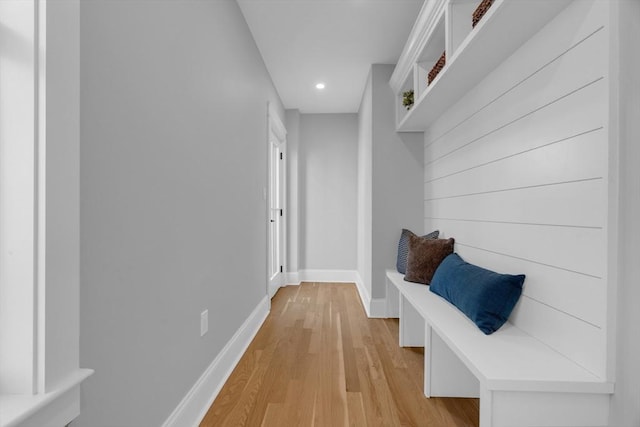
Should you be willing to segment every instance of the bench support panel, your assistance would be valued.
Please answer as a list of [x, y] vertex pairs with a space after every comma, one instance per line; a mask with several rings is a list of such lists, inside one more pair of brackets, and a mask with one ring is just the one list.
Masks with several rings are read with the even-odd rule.
[[402, 347], [424, 347], [425, 329], [425, 320], [407, 299], [402, 295], [400, 295], [400, 307], [399, 330], [399, 345]]
[[424, 391], [426, 397], [453, 397], [476, 398], [480, 397], [480, 384], [478, 379], [474, 375], [458, 357], [427, 323], [425, 328]]
[[541, 427], [571, 427], [580, 426], [589, 427], [604, 426], [608, 424], [609, 404], [610, 395], [602, 394], [578, 393], [553, 393], [505, 391], [491, 391], [485, 389], [481, 390], [480, 408], [480, 427], [525, 427], [534, 425]]
[[386, 318], [400, 318], [399, 312], [400, 302], [399, 303], [400, 293], [396, 286], [392, 283], [388, 277], [386, 279]]
[[[544, 376], [532, 377], [531, 372], [523, 373], [522, 378], [510, 371], [505, 379], [493, 372], [489, 380], [474, 358], [476, 346], [482, 346], [485, 342], [477, 342], [477, 330], [473, 328], [473, 334], [469, 333], [460, 321], [460, 312], [452, 310], [449, 306], [411, 283], [405, 282], [399, 272], [387, 271], [388, 316], [392, 317], [399, 316], [399, 344], [403, 347], [425, 347], [424, 371], [425, 375], [424, 392], [427, 397], [480, 397], [480, 427], [600, 427], [608, 424], [609, 402], [612, 386], [588, 375], [583, 382], [560, 375], [556, 383]], [[496, 357], [514, 352], [519, 354], [530, 349], [536, 354], [542, 352], [547, 361], [560, 356], [554, 353], [545, 352], [546, 347], [540, 347], [539, 342], [512, 327], [503, 338], [508, 340], [511, 334], [519, 339], [508, 343], [517, 343], [517, 347], [502, 345], [502, 350], [496, 350]], [[473, 347], [466, 346], [465, 363], [445, 342], [436, 330], [441, 332], [447, 341], [459, 345], [472, 341]], [[563, 359], [559, 359], [560, 365], [571, 368]], [[456, 328], [450, 326], [457, 319]], [[509, 357], [500, 360], [509, 362]], [[488, 358], [485, 350], [484, 359]], [[536, 359], [529, 361], [535, 364]]]

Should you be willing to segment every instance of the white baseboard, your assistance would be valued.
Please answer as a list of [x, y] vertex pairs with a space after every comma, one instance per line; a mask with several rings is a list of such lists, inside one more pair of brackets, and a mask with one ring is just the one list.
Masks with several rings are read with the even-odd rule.
[[361, 301], [365, 309], [366, 313], [369, 318], [387, 318], [386, 299], [384, 298], [371, 298], [370, 294], [366, 288], [362, 279], [357, 270], [355, 273], [356, 277], [355, 281]]
[[369, 318], [387, 318], [386, 299], [384, 298], [372, 298], [370, 303]]
[[357, 271], [353, 270], [300, 270], [298, 274], [300, 282], [327, 282], [350, 283], [355, 283], [357, 280]]
[[355, 280], [356, 285], [361, 301], [366, 313], [367, 317], [371, 317], [370, 314], [370, 307], [371, 299], [370, 295], [368, 291], [364, 285], [364, 282], [361, 277], [358, 271], [356, 271], [356, 282]]
[[270, 310], [270, 300], [266, 295], [238, 330], [185, 396], [163, 424], [163, 427], [179, 427], [192, 426], [197, 427], [206, 414], [206, 413], [266, 318]]
[[270, 284], [268, 286], [268, 295], [269, 299], [273, 298], [273, 297], [278, 290], [281, 286], [277, 284], [274, 285]]
[[299, 272], [295, 271], [297, 272], [287, 272], [286, 274], [285, 281], [286, 285], [300, 285], [300, 277]]

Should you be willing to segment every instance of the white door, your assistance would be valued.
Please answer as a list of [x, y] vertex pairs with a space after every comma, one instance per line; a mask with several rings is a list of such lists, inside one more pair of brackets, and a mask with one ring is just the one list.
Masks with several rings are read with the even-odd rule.
[[268, 153], [269, 161], [268, 170], [269, 174], [268, 193], [268, 210], [267, 214], [268, 226], [268, 293], [271, 298], [280, 287], [284, 285], [285, 279], [285, 246], [286, 226], [284, 209], [286, 198], [285, 180], [286, 176], [285, 171], [286, 132], [281, 121], [273, 109], [269, 107], [269, 122]]

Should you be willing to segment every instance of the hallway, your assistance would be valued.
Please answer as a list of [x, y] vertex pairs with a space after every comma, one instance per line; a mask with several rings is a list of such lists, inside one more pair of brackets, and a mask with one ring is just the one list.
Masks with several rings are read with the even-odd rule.
[[398, 347], [398, 319], [367, 319], [354, 285], [339, 283], [303, 283], [302, 285], [281, 288], [272, 300], [271, 311], [267, 319], [202, 421], [201, 427], [226, 426], [402, 426], [466, 427], [478, 425], [478, 403], [477, 399], [425, 398], [423, 394], [423, 349]]

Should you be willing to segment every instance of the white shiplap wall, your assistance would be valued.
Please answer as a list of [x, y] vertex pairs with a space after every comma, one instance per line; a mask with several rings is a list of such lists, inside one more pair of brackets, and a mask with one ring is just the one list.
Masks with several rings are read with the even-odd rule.
[[604, 379], [607, 371], [607, 329], [608, 161], [609, 151], [608, 122], [608, 9], [605, 3], [583, 0], [572, 4], [489, 75], [481, 83], [438, 119], [425, 133], [425, 230], [440, 229], [444, 236], [456, 238], [456, 251], [469, 262], [504, 273], [526, 273], [524, 294], [510, 319], [516, 325]]

